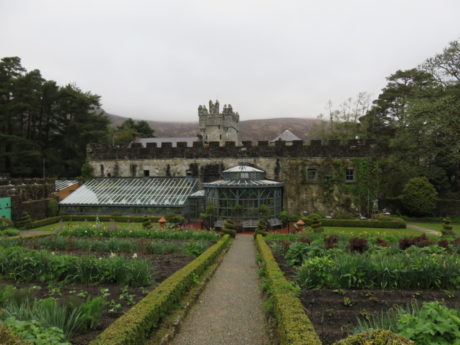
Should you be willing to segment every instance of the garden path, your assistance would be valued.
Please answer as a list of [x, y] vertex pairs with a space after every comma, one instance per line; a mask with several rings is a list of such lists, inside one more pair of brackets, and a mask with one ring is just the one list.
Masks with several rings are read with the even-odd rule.
[[195, 304], [186, 317], [178, 333], [169, 345], [260, 345], [269, 344], [269, 338], [265, 326], [265, 318], [263, 310], [261, 290], [259, 290], [255, 248], [253, 237], [249, 235], [237, 235], [227, 254]]
[[441, 232], [434, 230], [430, 229], [415, 225], [409, 224], [406, 226], [411, 229], [417, 230], [425, 233], [428, 235], [442, 236]]

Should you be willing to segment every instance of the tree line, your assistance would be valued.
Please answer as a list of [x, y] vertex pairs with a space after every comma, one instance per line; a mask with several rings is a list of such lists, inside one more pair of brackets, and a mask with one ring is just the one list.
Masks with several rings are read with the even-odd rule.
[[379, 159], [380, 173], [380, 197], [392, 197], [400, 195], [405, 184], [413, 177], [426, 177], [435, 187], [438, 194], [446, 198], [460, 198], [460, 40], [451, 42], [442, 52], [427, 60], [419, 66], [406, 70], [398, 70], [387, 78], [387, 84], [374, 101], [368, 93], [360, 93], [356, 98], [350, 98], [335, 109], [329, 104], [327, 114], [319, 115], [323, 120], [319, 128], [314, 128], [322, 139], [330, 139], [369, 138], [376, 139], [379, 145], [386, 149], [384, 156]]
[[72, 84], [60, 86], [54, 81], [43, 78], [39, 70], [26, 71], [19, 57], [5, 57], [0, 62], [0, 176], [25, 177], [51, 176], [56, 177], [79, 177], [86, 154], [86, 144], [91, 143], [109, 143], [117, 145], [126, 145], [136, 136], [147, 137], [155, 134], [146, 121], [135, 121], [129, 119], [116, 128], [112, 127], [108, 118], [100, 107], [100, 96], [84, 91]]

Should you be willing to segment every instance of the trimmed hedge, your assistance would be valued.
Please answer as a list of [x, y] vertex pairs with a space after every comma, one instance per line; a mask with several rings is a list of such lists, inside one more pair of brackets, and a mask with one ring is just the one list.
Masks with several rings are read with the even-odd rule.
[[256, 243], [263, 265], [265, 272], [266, 278], [270, 286], [271, 299], [273, 298], [275, 317], [277, 321], [279, 334], [281, 345], [321, 345], [321, 342], [311, 322], [305, 313], [303, 306], [300, 301], [296, 296], [291, 283], [287, 281], [275, 260], [270, 249], [261, 235], [257, 235], [256, 239]]
[[322, 226], [339, 227], [353, 227], [376, 228], [406, 228], [406, 224], [403, 220], [399, 221], [375, 220], [364, 220], [342, 219], [321, 219]]
[[114, 322], [94, 340], [90, 342], [90, 345], [139, 345], [143, 344], [152, 331], [167, 314], [196, 283], [196, 277], [201, 275], [215, 260], [224, 250], [230, 243], [231, 239], [226, 234], [220, 241], [208, 249], [196, 259], [181, 269], [177, 271], [163, 282], [154, 290]]
[[31, 229], [53, 224], [57, 223], [61, 220], [66, 221], [96, 221], [96, 219], [102, 222], [108, 222], [112, 221], [119, 222], [137, 222], [141, 223], [147, 218], [153, 223], [157, 223], [160, 217], [156, 216], [147, 217], [143, 216], [103, 216], [81, 215], [63, 215], [61, 216], [51, 217], [31, 222], [27, 228], [27, 229]]

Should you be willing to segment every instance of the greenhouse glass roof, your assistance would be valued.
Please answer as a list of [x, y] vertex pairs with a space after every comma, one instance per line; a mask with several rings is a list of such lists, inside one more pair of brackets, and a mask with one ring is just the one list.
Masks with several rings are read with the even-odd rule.
[[171, 178], [146, 177], [142, 178], [97, 178], [87, 182], [59, 203], [62, 206], [114, 206], [149, 207], [153, 206], [164, 207], [179, 207], [183, 206], [187, 198], [198, 189], [198, 180], [193, 178]]

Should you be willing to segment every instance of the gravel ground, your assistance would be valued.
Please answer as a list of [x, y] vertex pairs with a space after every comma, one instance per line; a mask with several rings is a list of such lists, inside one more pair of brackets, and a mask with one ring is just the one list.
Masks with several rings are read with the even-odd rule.
[[256, 251], [252, 236], [248, 235], [238, 235], [234, 241], [219, 267], [194, 306], [185, 319], [178, 334], [170, 345], [265, 345], [270, 343], [265, 324], [265, 318], [262, 305], [262, 297], [258, 284], [258, 278], [256, 260]]
[[426, 233], [427, 235], [431, 235], [440, 236], [441, 234], [441, 232], [435, 230], [429, 229], [415, 225], [408, 224], [407, 227], [408, 228], [420, 231]]

